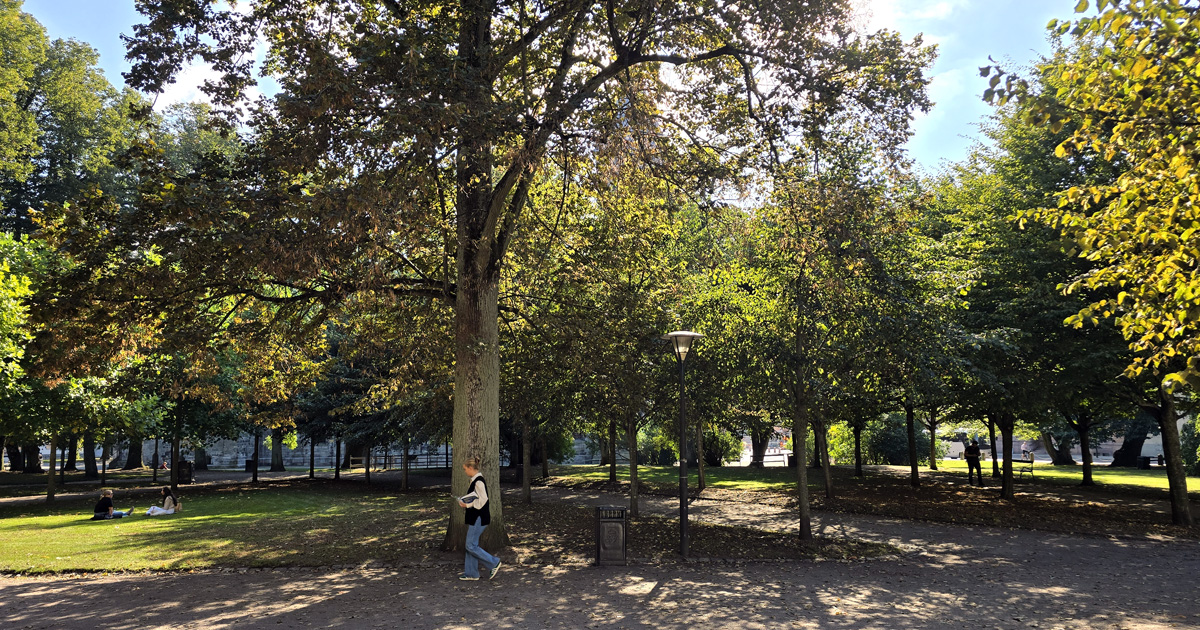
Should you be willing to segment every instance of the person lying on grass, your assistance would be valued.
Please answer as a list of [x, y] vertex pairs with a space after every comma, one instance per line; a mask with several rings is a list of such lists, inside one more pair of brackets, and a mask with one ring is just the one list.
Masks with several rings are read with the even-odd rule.
[[114, 504], [112, 499], [113, 491], [108, 489], [102, 491], [102, 497], [99, 502], [95, 505], [93, 520], [120, 518], [133, 514], [134, 507], [124, 512], [114, 510]]
[[164, 486], [160, 492], [163, 497], [163, 507], [152, 506], [147, 510], [146, 515], [150, 516], [174, 514], [178, 511], [182, 511], [182, 505], [174, 495], [169, 486]]

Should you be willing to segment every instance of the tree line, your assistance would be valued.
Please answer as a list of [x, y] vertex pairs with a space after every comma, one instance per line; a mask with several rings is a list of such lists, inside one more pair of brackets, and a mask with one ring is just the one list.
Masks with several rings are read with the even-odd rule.
[[[757, 457], [781, 425], [794, 440], [802, 536], [807, 537], [809, 453], [830, 494], [830, 432], [859, 440], [886, 413], [902, 423], [913, 486], [920, 484], [918, 435], [977, 423], [1005, 451], [1002, 496], [1011, 498], [1013, 436], [1036, 435], [1061, 463], [1076, 441], [1082, 446], [1084, 483], [1090, 483], [1090, 444], [1114, 433], [1145, 437], [1148, 423], [1163, 433], [1175, 522], [1188, 525], [1184, 451], [1175, 420], [1192, 402], [1194, 319], [1187, 315], [1194, 244], [1189, 190], [1194, 146], [1177, 138], [1197, 110], [1160, 103], [1196, 60], [1190, 3], [1161, 3], [1161, 14], [1111, 1], [1067, 31], [1054, 26], [1056, 52], [1022, 78], [995, 67], [981, 68], [998, 108], [971, 157], [928, 178], [915, 175], [903, 152], [912, 115], [931, 106], [925, 91], [935, 48], [890, 32], [856, 33], [848, 3], [835, 0], [744, 6], [719, 2], [644, 4], [465, 0], [457, 3], [262, 1], [236, 12], [193, 0], [141, 4], [146, 20], [127, 41], [133, 66], [120, 93], [105, 83], [89, 46], [51, 41], [15, 0], [5, 0], [2, 44], [23, 62], [0, 102], [12, 138], [0, 156], [7, 235], [2, 287], [6, 444], [160, 434], [178, 448], [254, 427], [359, 445], [448, 441], [454, 445], [454, 486], [465, 488], [460, 458], [480, 453], [485, 476], [497, 476], [500, 449], [523, 461], [527, 489], [533, 461], [550, 459], [572, 433], [595, 435], [614, 478], [618, 447], [628, 452], [635, 512], [637, 455], [687, 450], [717, 463], [748, 434]], [[208, 62], [223, 75], [205, 88], [212, 103], [155, 111], [148, 101], [192, 58]], [[682, 328], [702, 332], [681, 402], [663, 332]], [[1100, 219], [1107, 203], [1129, 216], [1167, 212], [1173, 219], [1145, 234], [1108, 234], [1102, 227], [1136, 230], [1137, 220]], [[1153, 269], [1119, 246], [1130, 238], [1163, 251]], [[244, 95], [261, 72], [275, 79], [280, 92], [250, 102]], [[681, 403], [694, 430], [691, 447], [679, 444], [674, 422]], [[1149, 193], [1155, 164], [1185, 184]], [[489, 545], [506, 541], [502, 514], [493, 514]], [[445, 546], [459, 546], [464, 533], [452, 513]], [[1122, 95], [1096, 101], [1094, 74]], [[1152, 297], [1137, 279], [1150, 268], [1157, 273]], [[269, 53], [261, 67], [246, 61], [263, 41]], [[1133, 94], [1142, 110], [1113, 113]]]

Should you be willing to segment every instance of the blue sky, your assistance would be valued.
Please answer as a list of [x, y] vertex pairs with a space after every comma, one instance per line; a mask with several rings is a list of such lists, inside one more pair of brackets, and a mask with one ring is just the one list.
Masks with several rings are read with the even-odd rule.
[[[1051, 18], [1070, 18], [1076, 0], [862, 0], [863, 20], [868, 28], [890, 28], [909, 38], [922, 33], [927, 43], [937, 43], [941, 54], [932, 71], [931, 95], [936, 104], [930, 114], [920, 115], [914, 123], [915, 135], [907, 148], [920, 167], [932, 173], [945, 161], [962, 160], [978, 133], [978, 126], [990, 109], [978, 97], [986, 86], [977, 69], [988, 64], [988, 56], [1022, 65], [1049, 51], [1044, 27]], [[89, 43], [99, 51], [106, 76], [116, 85], [123, 85], [120, 73], [128, 68], [120, 35], [130, 33], [132, 25], [141, 21], [132, 0], [25, 0], [24, 8], [45, 26], [51, 38], [74, 38]], [[192, 68], [159, 99], [159, 105], [196, 98], [196, 87], [206, 74], [204, 68]]]

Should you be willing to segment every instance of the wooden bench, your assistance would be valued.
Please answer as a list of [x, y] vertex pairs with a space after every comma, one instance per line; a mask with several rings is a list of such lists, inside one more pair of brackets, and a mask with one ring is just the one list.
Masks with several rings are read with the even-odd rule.
[[1021, 460], [1014, 460], [1014, 464], [1019, 464], [1019, 466], [1013, 470], [1018, 474], [1018, 478], [1023, 478], [1023, 474], [1028, 473], [1033, 479], [1034, 473], [1033, 471], [1034, 461], [1033, 453], [1028, 451], [1023, 451]]

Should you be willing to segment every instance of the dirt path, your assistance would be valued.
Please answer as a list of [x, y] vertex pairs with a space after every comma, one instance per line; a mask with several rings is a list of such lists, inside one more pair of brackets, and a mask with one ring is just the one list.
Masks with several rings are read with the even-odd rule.
[[[677, 629], [754, 628], [941, 629], [1118, 629], [1200, 628], [1200, 546], [1194, 541], [1115, 540], [983, 527], [961, 527], [871, 517], [816, 513], [814, 525], [819, 533], [891, 542], [906, 550], [903, 559], [865, 562], [737, 563], [701, 561], [598, 568], [589, 566], [515, 566], [511, 556], [495, 581], [458, 582], [453, 563], [353, 570], [278, 570], [0, 579], [0, 622], [7, 628], [261, 628], [654, 628]], [[787, 511], [765, 505], [698, 500], [691, 506], [694, 519], [786, 530], [792, 526]], [[567, 501], [588, 504], [623, 504], [623, 496], [587, 494], [556, 488], [534, 488], [536, 502]], [[649, 496], [641, 506], [646, 513], [677, 514], [677, 501]], [[515, 491], [509, 490], [505, 501], [516, 500]]]

